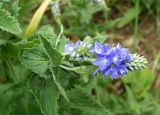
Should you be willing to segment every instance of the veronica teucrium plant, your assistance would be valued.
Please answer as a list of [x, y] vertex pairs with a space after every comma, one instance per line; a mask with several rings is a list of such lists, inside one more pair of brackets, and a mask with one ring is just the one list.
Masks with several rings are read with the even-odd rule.
[[114, 45], [110, 45], [106, 43], [106, 36], [98, 35], [94, 37], [86, 36], [83, 40], [79, 40], [76, 42], [71, 41], [63, 35], [63, 30], [57, 37], [53, 30], [50, 26], [44, 26], [38, 31], [30, 37], [28, 42], [24, 45], [19, 55], [20, 62], [28, 69], [31, 71], [29, 78], [27, 80], [27, 87], [34, 96], [41, 110], [44, 115], [63, 115], [73, 113], [75, 114], [80, 113], [80, 115], [110, 115], [110, 113], [104, 106], [101, 102], [96, 99], [94, 99], [92, 94], [90, 93], [92, 89], [95, 89], [99, 77], [110, 77], [113, 79], [117, 79], [122, 76], [127, 76], [129, 71], [141, 70], [146, 68], [147, 60], [143, 57], [137, 54], [131, 54], [128, 48], [123, 48], [120, 44]]
[[[43, 0], [42, 5], [39, 6], [30, 22], [28, 27], [25, 32], [21, 27], [25, 28], [26, 24], [20, 26], [17, 18], [18, 14], [22, 20], [21, 16], [27, 12], [24, 10], [30, 8], [32, 4], [37, 7], [40, 0], [33, 1], [35, 0], [28, 0], [28, 3], [19, 2], [22, 6], [22, 11], [19, 12], [20, 7], [18, 7], [19, 0], [0, 0], [0, 115], [105, 115], [130, 114], [140, 115], [140, 111], [145, 108], [146, 110], [146, 106], [141, 107], [137, 102], [134, 97], [132, 97], [128, 87], [124, 84], [126, 89], [126, 93], [129, 95], [126, 104], [116, 105], [126, 101], [121, 98], [109, 94], [106, 89], [107, 82], [104, 80], [110, 81], [113, 79], [119, 79], [123, 76], [127, 76], [129, 72], [146, 69], [147, 63], [147, 59], [137, 53], [132, 54], [130, 50], [121, 46], [120, 44], [113, 45], [111, 44], [107, 44], [107, 36], [99, 34], [95, 35], [95, 33], [102, 33], [116, 25], [119, 20], [114, 20], [106, 26], [106, 24], [103, 20], [108, 18], [102, 13], [107, 10], [107, 1], [103, 0]], [[40, 25], [39, 24], [45, 10], [46, 10], [49, 5], [53, 14], [54, 22], [56, 33], [50, 25], [44, 26], [37, 30], [38, 26], [47, 23], [48, 18], [45, 18]], [[146, 76], [147, 80], [140, 85], [141, 90], [138, 90], [139, 85], [135, 84], [139, 78], [130, 81], [136, 86], [132, 89], [138, 89], [135, 93], [144, 95], [152, 85], [154, 78], [149, 77], [149, 81]], [[68, 35], [78, 35], [83, 36], [87, 31], [94, 37], [87, 36], [76, 42], [73, 42], [66, 38], [64, 33]], [[100, 23], [95, 20], [91, 21], [96, 13], [100, 14]], [[59, 30], [59, 25], [64, 24], [65, 28], [65, 33], [63, 30], [63, 26], [61, 26], [60, 33], [56, 34]], [[160, 108], [155, 104], [147, 104], [148, 105], [155, 105], [158, 109], [152, 109], [156, 111]], [[127, 107], [127, 111], [118, 111], [125, 107]], [[48, 11], [45, 15], [50, 18], [49, 12]], [[144, 76], [141, 76], [141, 81], [143, 81]], [[25, 17], [21, 24], [26, 21]], [[144, 112], [143, 113], [148, 113], [148, 109]], [[115, 109], [114, 104], [115, 104], [118, 109]], [[108, 105], [112, 108], [110, 111]], [[132, 110], [136, 107], [135, 112]], [[53, 21], [49, 18], [49, 22]], [[144, 101], [146, 103], [147, 96]]]

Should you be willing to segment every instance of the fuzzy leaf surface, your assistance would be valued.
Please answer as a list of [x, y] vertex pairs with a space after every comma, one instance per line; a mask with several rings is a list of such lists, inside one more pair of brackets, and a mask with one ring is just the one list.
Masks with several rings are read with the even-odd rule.
[[67, 93], [69, 98], [71, 102], [71, 106], [73, 106], [70, 108], [75, 108], [81, 110], [82, 112], [83, 110], [85, 114], [83, 115], [110, 115], [109, 111], [101, 104], [92, 97], [91, 94], [90, 94], [82, 88], [76, 88], [72, 90], [71, 90]]
[[40, 36], [40, 40], [43, 47], [45, 51], [48, 56], [48, 57], [50, 60], [50, 62], [54, 65], [52, 66], [56, 66], [55, 67], [60, 65], [62, 57], [62, 55], [56, 50], [58, 49], [53, 48], [53, 47], [49, 41], [47, 40], [48, 39], [43, 36]]
[[28, 49], [24, 49], [24, 51], [20, 57], [20, 59], [21, 63], [25, 65], [27, 68], [36, 73], [42, 76], [44, 76], [47, 69], [48, 69], [49, 65], [49, 60], [46, 54], [45, 53], [44, 49], [39, 45], [37, 45], [33, 47]]
[[45, 80], [47, 79], [40, 78], [36, 76], [31, 79], [30, 79], [28, 83], [28, 87], [31, 92], [34, 96], [40, 108], [42, 113], [45, 115], [59, 115], [57, 114], [58, 108], [57, 101], [59, 97], [59, 92], [56, 86], [53, 82], [53, 80], [49, 79]]
[[1, 29], [14, 34], [18, 34], [22, 32], [22, 31], [18, 22], [16, 18], [12, 16], [11, 17], [11, 13], [5, 10], [0, 8], [0, 29]]

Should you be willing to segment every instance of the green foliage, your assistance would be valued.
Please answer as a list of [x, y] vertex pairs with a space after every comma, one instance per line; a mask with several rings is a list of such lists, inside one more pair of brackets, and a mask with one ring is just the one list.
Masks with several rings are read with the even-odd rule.
[[[48, 27], [50, 31], [48, 33], [46, 29], [47, 25], [40, 30], [38, 30], [43, 32], [39, 34], [39, 32], [34, 35], [33, 36], [40, 40], [41, 45], [33, 47], [27, 51], [26, 50], [28, 49], [25, 49], [24, 53], [20, 57], [21, 62], [27, 67], [33, 71], [37, 73], [41, 76], [45, 78], [48, 77], [46, 72], [47, 70], [51, 72], [54, 82], [61, 93], [65, 98], [67, 100], [69, 99], [67, 98], [64, 90], [60, 83], [55, 79], [57, 79], [56, 76], [55, 72], [53, 68], [58, 67], [61, 63], [61, 59], [62, 57], [60, 53], [52, 46], [52, 42], [54, 44], [52, 39], [53, 35], [54, 35], [53, 31], [52, 31], [51, 27], [48, 26]], [[54, 40], [55, 42], [56, 44], [56, 40]], [[53, 38], [54, 39], [56, 39], [57, 38]]]
[[61, 54], [56, 50], [58, 49], [53, 48], [50, 42], [42, 36], [40, 36], [40, 40], [43, 47], [46, 52], [46, 55], [47, 53], [49, 60], [50, 58], [51, 65], [52, 63], [54, 67], [59, 66], [61, 62], [62, 57]]
[[57, 115], [58, 108], [57, 101], [59, 97], [59, 92], [52, 79], [49, 79], [45, 80], [47, 79], [38, 78], [38, 76], [34, 76], [33, 78], [29, 80], [27, 84], [29, 89], [34, 96], [40, 108], [42, 113], [45, 115]]
[[36, 45], [31, 48], [25, 49], [23, 53], [20, 57], [20, 60], [22, 64], [23, 64], [32, 71], [40, 75], [40, 76], [44, 76], [45, 74], [45, 73], [49, 67], [49, 60], [43, 48], [39, 45]]
[[0, 104], [3, 106], [0, 106], [1, 115], [16, 115], [18, 114], [16, 113], [25, 115], [30, 114], [36, 114], [41, 115], [40, 111], [37, 105], [33, 99], [26, 91], [25, 82], [27, 81], [22, 81], [24, 82], [8, 83], [4, 85], [1, 85], [0, 90]]
[[[78, 110], [84, 111], [84, 115], [110, 115], [109, 111], [97, 101], [86, 91], [82, 88], [78, 88], [78, 87], [74, 89], [69, 91], [68, 93], [67, 91], [67, 94], [71, 102], [71, 108], [80, 109]], [[77, 94], [79, 95], [74, 95]]]
[[11, 17], [11, 13], [1, 8], [0, 9], [0, 27], [1, 29], [11, 33], [18, 34], [22, 32], [22, 31], [18, 22], [16, 18], [12, 16]]
[[134, 19], [135, 19], [136, 16], [140, 14], [140, 9], [139, 9], [136, 7], [133, 8], [129, 9], [128, 8], [127, 12], [125, 12], [124, 16], [121, 18], [118, 24], [118, 27], [123, 27], [124, 26]]
[[57, 36], [56, 35], [54, 32], [53, 28], [49, 25], [48, 25], [41, 27], [37, 32], [32, 35], [29, 39], [40, 39], [41, 35], [42, 36], [45, 38], [46, 38], [51, 41], [51, 42], [54, 47], [54, 44], [56, 41]]
[[[76, 0], [72, 0], [67, 2], [64, 8], [64, 12], [60, 15], [60, 18], [63, 19], [66, 21], [65, 23], [67, 23], [70, 28], [67, 28], [64, 32], [67, 34], [78, 35], [83, 36], [89, 32], [89, 34], [93, 34], [94, 35], [97, 31], [97, 30], [102, 28], [98, 28], [98, 24], [97, 26], [93, 21], [92, 23], [93, 14], [94, 16], [97, 12], [102, 11], [107, 12], [107, 9], [104, 2], [103, 2], [99, 4], [95, 4], [89, 0], [85, 0], [79, 1], [81, 0], [74, 1]], [[64, 19], [67, 19], [66, 18], [70, 20], [66, 20]], [[64, 22], [62, 21], [62, 23]]]
[[146, 71], [139, 71], [131, 73], [126, 77], [122, 79], [125, 84], [130, 84], [131, 86], [132, 92], [133, 92], [135, 93], [137, 97], [141, 98], [145, 96], [148, 91], [152, 88], [153, 83], [155, 79], [155, 73], [153, 71], [149, 70], [144, 70]]
[[9, 104], [12, 98], [10, 95], [5, 95], [1, 93], [0, 94], [0, 98], [1, 96], [0, 101], [2, 103], [0, 103], [2, 106], [0, 108], [1, 114], [4, 115], [9, 115], [9, 114], [11, 110], [10, 111], [11, 107], [8, 107]]

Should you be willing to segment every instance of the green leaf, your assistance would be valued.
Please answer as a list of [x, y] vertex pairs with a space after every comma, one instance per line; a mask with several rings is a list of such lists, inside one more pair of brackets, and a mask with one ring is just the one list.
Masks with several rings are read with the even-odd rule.
[[9, 60], [5, 60], [6, 65], [5, 69], [7, 69], [6, 74], [7, 72], [7, 76], [11, 79], [9, 80], [17, 81], [21, 81], [25, 79], [28, 75], [29, 73], [26, 69], [24, 65], [17, 63], [19, 64], [12, 63], [14, 62], [10, 60], [12, 59], [7, 59]]
[[46, 37], [45, 39], [45, 37], [41, 35], [42, 36], [39, 36], [41, 43], [45, 51], [48, 56], [48, 58], [49, 58], [51, 63], [52, 63], [54, 67], [59, 66], [61, 62], [62, 56], [57, 50], [58, 49], [53, 48], [51, 44], [47, 39]]
[[14, 58], [12, 57], [17, 58], [18, 57], [19, 51], [20, 51], [22, 47], [21, 44], [17, 43], [9, 42], [7, 42], [5, 46], [4, 44], [1, 48], [2, 48], [2, 53], [1, 53], [4, 58], [9, 57], [11, 57]]
[[53, 29], [50, 25], [46, 25], [46, 26], [41, 27], [37, 32], [30, 37], [30, 39], [39, 39], [41, 35], [42, 36], [46, 38], [51, 42], [53, 46], [55, 46], [56, 38], [57, 38], [56, 34], [55, 34]]
[[16, 18], [12, 16], [11, 17], [11, 13], [3, 9], [0, 9], [0, 29], [7, 31], [14, 34], [18, 34], [22, 32], [22, 31], [18, 22]]
[[18, 108], [16, 108], [15, 105], [19, 105], [19, 107], [21, 107], [21, 111], [23, 111], [23, 115], [25, 115], [24, 107], [23, 104], [18, 102], [18, 101], [22, 100], [23, 95], [25, 91], [25, 82], [16, 82], [14, 83], [9, 83], [1, 85], [0, 86], [0, 106], [1, 104], [0, 109], [0, 114], [3, 115], [11, 115], [11, 113], [17, 109], [20, 109]]
[[44, 76], [46, 71], [49, 67], [49, 60], [43, 48], [39, 45], [35, 45], [34, 47], [26, 49], [24, 49], [24, 51], [20, 57], [20, 59], [21, 63], [25, 65], [27, 68], [36, 73], [40, 75], [40, 76]]
[[[31, 39], [35, 39], [35, 38], [39, 39], [43, 47], [44, 51], [45, 51], [53, 66], [58, 66], [61, 62], [62, 55], [61, 57], [61, 55], [55, 47], [57, 36], [56, 36], [52, 27], [48, 25], [44, 26], [29, 38]], [[65, 39], [64, 40], [59, 42], [59, 46], [58, 49], [61, 50], [62, 50], [62, 45], [66, 44], [63, 42], [66, 42]]]
[[21, 8], [19, 6], [19, 2], [18, 1], [14, 1], [12, 4], [12, 13], [11, 11], [12, 15], [13, 16], [17, 17], [19, 15], [19, 11]]
[[59, 82], [58, 80], [57, 82], [57, 76], [55, 74], [54, 70], [57, 70], [56, 73], [58, 71], [55, 67], [54, 69], [52, 68], [51, 70], [53, 79], [55, 84], [60, 92], [67, 101], [69, 101], [69, 100], [64, 89]]
[[130, 84], [131, 86], [132, 91], [136, 94], [137, 97], [141, 98], [145, 96], [148, 91], [149, 90], [150, 90], [153, 84], [155, 77], [155, 73], [153, 71], [149, 70], [144, 70], [142, 71], [138, 71], [130, 73], [129, 74], [127, 77], [123, 77], [122, 80], [125, 84]]
[[64, 53], [64, 49], [65, 43], [66, 45], [69, 40], [70, 39], [67, 39], [63, 34], [62, 36], [58, 44], [57, 49], [59, 52]]
[[31, 91], [35, 98], [40, 108], [42, 113], [45, 115], [59, 115], [57, 114], [58, 108], [57, 101], [59, 97], [59, 92], [57, 88], [52, 79], [44, 79], [37, 77], [39, 76], [34, 76], [33, 78], [29, 80], [27, 85], [28, 85], [29, 90]]
[[70, 74], [72, 73], [68, 73], [70, 72], [64, 70], [60, 68], [59, 69], [59, 70], [57, 74], [57, 80], [65, 90], [66, 88], [67, 90], [67, 86], [69, 85], [69, 80], [71, 76], [74, 76]]
[[71, 90], [67, 92], [68, 97], [70, 100], [71, 104], [71, 108], [75, 108], [83, 111], [88, 115], [110, 115], [110, 112], [101, 104], [92, 97], [91, 94], [90, 94], [82, 88], [78, 88], [78, 87], [76, 88]]
[[9, 115], [9, 112], [10, 114], [12, 107], [11, 109], [11, 104], [10, 103], [12, 99], [12, 94], [8, 94], [8, 95], [5, 94], [0, 92], [0, 106], [1, 104], [0, 109], [1, 115]]
[[111, 29], [117, 25], [119, 23], [120, 19], [118, 18], [116, 19], [107, 21], [103, 24], [96, 25], [96, 26], [98, 29], [97, 30], [101, 32], [102, 31], [107, 31]]
[[131, 21], [138, 15], [140, 14], [140, 9], [136, 7], [133, 8], [129, 9], [128, 8], [127, 12], [125, 12], [124, 16], [121, 18], [118, 24], [118, 27], [122, 27], [129, 23]]
[[15, 58], [15, 59], [19, 56], [19, 52], [20, 52], [22, 48], [30, 48], [37, 44], [38, 44], [39, 41], [37, 40], [34, 40], [25, 42], [24, 41], [16, 42], [16, 43], [8, 41], [6, 44], [7, 45], [2, 45], [1, 48], [2, 53], [1, 54], [4, 59], [7, 58]]

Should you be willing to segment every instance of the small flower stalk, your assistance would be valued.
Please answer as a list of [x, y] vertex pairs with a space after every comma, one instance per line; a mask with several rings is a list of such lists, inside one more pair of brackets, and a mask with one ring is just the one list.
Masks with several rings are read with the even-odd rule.
[[70, 57], [74, 59], [78, 58], [85, 61], [88, 59], [92, 60], [91, 64], [98, 67], [98, 68], [93, 74], [93, 75], [97, 75], [97, 73], [102, 73], [103, 76], [109, 76], [114, 79], [116, 79], [122, 76], [127, 76], [129, 71], [142, 70], [146, 68], [147, 63], [148, 63], [146, 58], [137, 54], [131, 54], [128, 48], [125, 48], [120, 45], [121, 44], [115, 45], [110, 45], [105, 43], [103, 44], [97, 41], [92, 42], [88, 40], [81, 41], [79, 40], [75, 43], [71, 42], [71, 41], [67, 44], [65, 46], [65, 54], [70, 55]]

